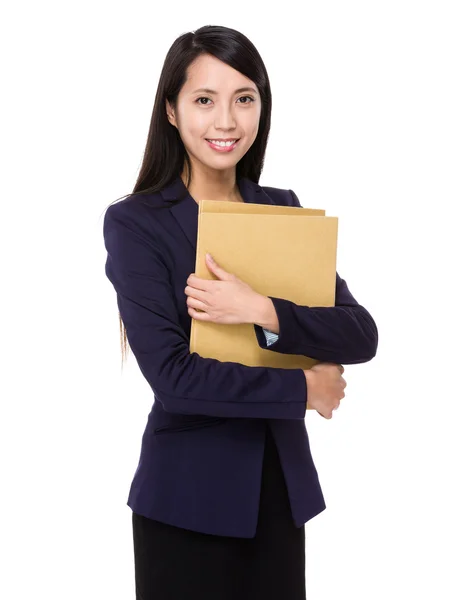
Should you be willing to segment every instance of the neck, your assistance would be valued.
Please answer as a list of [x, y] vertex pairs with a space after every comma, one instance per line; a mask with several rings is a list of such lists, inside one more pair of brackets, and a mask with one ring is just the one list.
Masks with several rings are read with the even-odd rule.
[[[193, 199], [198, 203], [202, 200], [227, 201], [230, 202], [243, 202], [236, 179], [236, 170], [222, 171], [213, 170], [215, 171], [204, 172], [194, 169], [191, 176], [190, 184], [188, 190]], [[180, 177], [187, 188], [187, 172], [184, 170]]]

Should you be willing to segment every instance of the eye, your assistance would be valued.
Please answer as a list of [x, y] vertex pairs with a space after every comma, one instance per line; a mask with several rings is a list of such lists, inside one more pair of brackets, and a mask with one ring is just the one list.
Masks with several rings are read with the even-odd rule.
[[249, 96], [243, 96], [245, 97], [240, 97], [239, 100], [242, 100], [243, 98], [247, 98], [251, 101], [249, 102], [243, 103], [246, 104], [250, 104], [255, 101], [253, 97]]
[[[205, 97], [201, 97], [199, 98], [194, 102], [198, 103], [200, 99], [201, 100], [210, 100], [209, 98]], [[207, 105], [208, 104], [202, 103], [199, 104], [203, 105]]]
[[[245, 104], [250, 104], [254, 102], [255, 101], [253, 97], [249, 96], [243, 96], [238, 99], [239, 101], [246, 98], [250, 100], [250, 102], [240, 102], [238, 103]], [[201, 104], [199, 105], [207, 106], [208, 104], [204, 102], [200, 102], [198, 101], [207, 100], [205, 101], [212, 100], [206, 97], [199, 97], [195, 102]]]

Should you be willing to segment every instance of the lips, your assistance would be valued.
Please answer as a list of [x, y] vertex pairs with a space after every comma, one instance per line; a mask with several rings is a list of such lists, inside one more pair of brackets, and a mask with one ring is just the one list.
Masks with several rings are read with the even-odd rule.
[[[215, 152], [220, 154], [221, 153], [230, 153], [234, 151], [237, 147], [239, 143], [240, 139], [239, 138], [232, 142], [227, 144], [217, 144], [205, 138], [205, 140], [210, 148]], [[219, 139], [215, 141], [220, 141]]]
[[219, 139], [211, 139], [205, 138], [205, 140], [211, 143], [222, 142], [232, 142], [236, 143], [240, 138]]

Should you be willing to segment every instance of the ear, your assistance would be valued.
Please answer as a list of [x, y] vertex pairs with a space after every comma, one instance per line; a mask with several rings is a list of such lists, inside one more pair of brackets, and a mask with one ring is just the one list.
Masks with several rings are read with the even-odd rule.
[[166, 98], [166, 111], [169, 122], [175, 127], [177, 127], [175, 112], [172, 106], [168, 100]]

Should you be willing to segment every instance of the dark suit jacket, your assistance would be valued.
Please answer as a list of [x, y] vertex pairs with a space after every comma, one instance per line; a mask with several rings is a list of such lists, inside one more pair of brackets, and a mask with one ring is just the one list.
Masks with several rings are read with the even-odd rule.
[[[307, 391], [304, 370], [248, 366], [232, 362], [222, 362], [189, 352], [191, 318], [187, 311], [185, 290], [187, 277], [195, 271], [198, 206], [178, 176], [171, 184], [155, 194], [133, 195], [108, 207], [104, 220], [104, 239], [107, 252], [106, 274], [116, 290], [119, 310], [127, 332], [128, 341], [142, 373], [154, 393], [154, 400], [143, 435], [139, 462], [132, 482], [127, 504], [137, 513], [176, 526], [205, 533], [241, 537], [254, 537], [256, 530], [266, 423], [270, 427], [276, 442], [285, 477], [295, 524], [300, 526], [326, 508], [316, 469], [311, 454], [305, 419]], [[310, 307], [297, 305], [286, 299], [272, 297], [279, 321], [279, 339], [267, 349], [276, 352], [306, 355], [324, 361], [345, 364], [363, 363], [376, 355], [378, 339], [377, 326], [368, 311], [355, 300], [343, 279], [336, 273], [336, 307]], [[238, 182], [244, 202], [301, 206], [293, 191], [261, 186], [243, 177]], [[256, 341], [265, 349], [267, 344], [262, 327], [254, 325]], [[167, 202], [178, 197], [184, 199], [173, 207]]]

